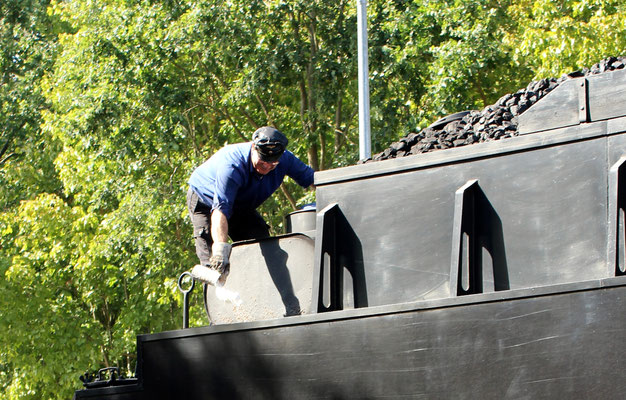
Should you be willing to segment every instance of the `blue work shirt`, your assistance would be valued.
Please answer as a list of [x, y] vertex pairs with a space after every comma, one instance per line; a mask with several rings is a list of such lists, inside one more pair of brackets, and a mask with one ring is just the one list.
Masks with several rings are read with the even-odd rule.
[[237, 209], [255, 209], [260, 205], [276, 191], [287, 174], [304, 188], [313, 184], [314, 170], [299, 160], [292, 152], [285, 151], [279, 160], [279, 164], [266, 175], [260, 175], [254, 169], [251, 158], [252, 142], [248, 142], [224, 146], [193, 172], [188, 182], [202, 202], [212, 207], [212, 210], [218, 209], [229, 219]]

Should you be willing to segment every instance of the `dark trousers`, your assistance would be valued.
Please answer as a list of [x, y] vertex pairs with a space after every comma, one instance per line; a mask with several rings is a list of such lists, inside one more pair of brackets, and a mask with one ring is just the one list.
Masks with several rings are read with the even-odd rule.
[[[196, 253], [202, 265], [208, 265], [211, 254], [211, 247], [213, 242], [210, 231], [211, 229], [211, 207], [203, 203], [194, 191], [190, 188], [187, 194], [187, 204], [191, 221], [193, 226], [193, 236], [195, 241]], [[229, 235], [233, 242], [250, 239], [259, 239], [269, 237], [269, 227], [259, 213], [254, 210], [235, 210], [228, 222]]]

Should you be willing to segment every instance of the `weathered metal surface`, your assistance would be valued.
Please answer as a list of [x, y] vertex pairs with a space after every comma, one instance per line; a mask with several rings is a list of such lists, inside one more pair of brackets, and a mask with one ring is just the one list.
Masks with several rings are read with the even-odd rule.
[[519, 123], [518, 129], [520, 134], [525, 134], [576, 125], [580, 123], [593, 122], [626, 116], [626, 70], [618, 70], [569, 80], [564, 82], [525, 112], [518, 117]]
[[144, 395], [142, 384], [134, 384], [136, 385], [121, 386], [102, 388], [87, 389], [76, 391], [73, 398], [75, 400], [83, 399], [94, 400], [142, 400], [147, 399]]
[[626, 348], [618, 345], [626, 328], [626, 314], [622, 311], [626, 295], [626, 277], [608, 280], [462, 297], [457, 298], [297, 317], [272, 321], [190, 329], [140, 337], [138, 343], [142, 355], [139, 373], [144, 393], [132, 399], [311, 399], [444, 398], [465, 399], [488, 398], [492, 399], [621, 398], [626, 390], [626, 382], [620, 377]]
[[580, 93], [579, 94], [580, 83], [585, 81], [585, 77], [565, 81], [541, 100], [531, 107], [518, 117], [518, 130], [521, 135], [558, 128], [577, 125], [580, 123], [579, 115]]
[[[608, 140], [607, 123], [601, 122], [582, 125], [539, 135], [530, 135], [501, 142], [501, 152], [480, 152], [481, 144], [465, 149], [433, 154], [428, 161], [420, 160], [430, 155], [416, 157], [414, 169], [404, 158], [366, 165], [368, 171], [358, 171], [350, 167], [316, 175], [318, 209], [337, 203], [352, 234], [352, 250], [360, 249], [354, 260], [344, 260], [345, 265], [358, 267], [367, 285], [365, 303], [369, 306], [452, 296], [449, 289], [455, 201], [455, 192], [470, 180], [477, 180], [484, 197], [481, 223], [488, 226], [483, 232], [483, 242], [487, 237], [492, 246], [483, 245], [480, 250], [482, 278], [485, 290], [492, 290], [495, 270], [511, 289], [606, 278], [608, 172], [611, 166], [607, 162], [608, 154], [626, 154], [623, 140]], [[402, 164], [398, 173], [387, 170], [386, 163]], [[322, 235], [319, 223], [317, 237]]]
[[626, 116], [626, 70], [619, 70], [592, 76], [589, 79], [589, 111], [591, 121], [597, 121]]
[[216, 298], [214, 287], [210, 286], [206, 292], [206, 302], [212, 323], [218, 324], [270, 319], [310, 313], [312, 286], [314, 241], [310, 237], [300, 234], [292, 234], [271, 238], [234, 244], [231, 256], [231, 270], [224, 288], [240, 294], [242, 303], [239, 307]]
[[312, 233], [314, 234], [316, 228], [315, 223], [315, 214], [316, 210], [313, 208], [309, 209], [298, 210], [290, 213], [285, 217], [284, 225], [285, 223], [285, 233], [302, 233], [306, 232], [307, 234]]

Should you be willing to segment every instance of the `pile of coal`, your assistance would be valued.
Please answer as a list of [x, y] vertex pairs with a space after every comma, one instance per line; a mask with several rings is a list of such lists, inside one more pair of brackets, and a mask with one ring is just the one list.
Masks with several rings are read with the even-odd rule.
[[567, 74], [558, 79], [552, 78], [532, 82], [525, 88], [521, 89], [515, 93], [503, 95], [495, 104], [486, 107], [480, 111], [476, 110], [459, 112], [445, 117], [437, 121], [418, 133], [410, 133], [391, 145], [382, 152], [375, 155], [371, 159], [359, 162], [361, 163], [384, 160], [429, 152], [437, 150], [463, 146], [475, 143], [509, 138], [518, 135], [517, 117], [565, 80], [624, 68], [626, 64], [626, 57], [610, 57], [589, 68]]

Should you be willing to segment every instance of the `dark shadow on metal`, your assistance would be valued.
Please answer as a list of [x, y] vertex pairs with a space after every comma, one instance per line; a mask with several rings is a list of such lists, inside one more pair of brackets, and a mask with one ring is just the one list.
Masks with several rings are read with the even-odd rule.
[[315, 240], [310, 236], [299, 232], [267, 238], [234, 242], [231, 257], [231, 270], [225, 285], [225, 289], [241, 294], [241, 303], [237, 306], [219, 299], [215, 294], [214, 287], [209, 286], [204, 290], [205, 309], [211, 324], [220, 324], [271, 319], [310, 313], [314, 252]]
[[212, 325], [212, 321], [207, 300], [208, 290], [209, 290], [209, 286], [207, 283], [203, 283], [203, 301], [204, 307], [207, 317], [208, 323]]
[[340, 310], [348, 308], [359, 308], [368, 306], [367, 291], [361, 242], [337, 204], [332, 203], [318, 213], [316, 225], [317, 227], [315, 249], [315, 260], [313, 278], [313, 288], [311, 310], [322, 312]]
[[608, 233], [608, 248], [607, 255], [608, 277], [626, 275], [626, 260], [625, 262], [626, 235], [626, 155], [610, 168], [608, 179], [608, 221], [607, 225]]
[[270, 275], [273, 282], [280, 295], [285, 308], [285, 316], [301, 315], [301, 309], [299, 301], [294, 292], [293, 285], [289, 271], [287, 267], [287, 262], [289, 255], [285, 251], [280, 248], [278, 241], [274, 240], [260, 240], [259, 245]]
[[[496, 291], [509, 290], [510, 288], [503, 233], [501, 220], [479, 185], [478, 180], [470, 180], [455, 192], [455, 202], [450, 276], [450, 295], [455, 296], [482, 293], [486, 291]], [[491, 271], [493, 275], [493, 280], [485, 278], [486, 262], [483, 257], [483, 249], [487, 251], [491, 258]], [[485, 287], [488, 282], [493, 282], [493, 287]]]
[[[311, 379], [313, 372], [309, 363], [293, 363], [289, 361], [304, 356], [298, 353], [300, 345], [316, 339], [310, 336], [310, 330], [293, 325], [302, 337], [282, 327], [272, 330], [247, 329], [233, 332], [217, 331], [207, 334], [191, 334], [181, 340], [164, 340], [140, 342], [137, 346], [147, 348], [141, 363], [144, 389], [142, 396], [129, 397], [134, 400], [145, 399], [157, 400], [174, 399], [270, 399], [321, 398], [344, 400], [351, 398], [340, 384], [326, 380]], [[366, 400], [371, 397], [359, 395], [359, 398]], [[301, 382], [297, 386], [285, 383]], [[298, 337], [307, 339], [293, 341]]]

